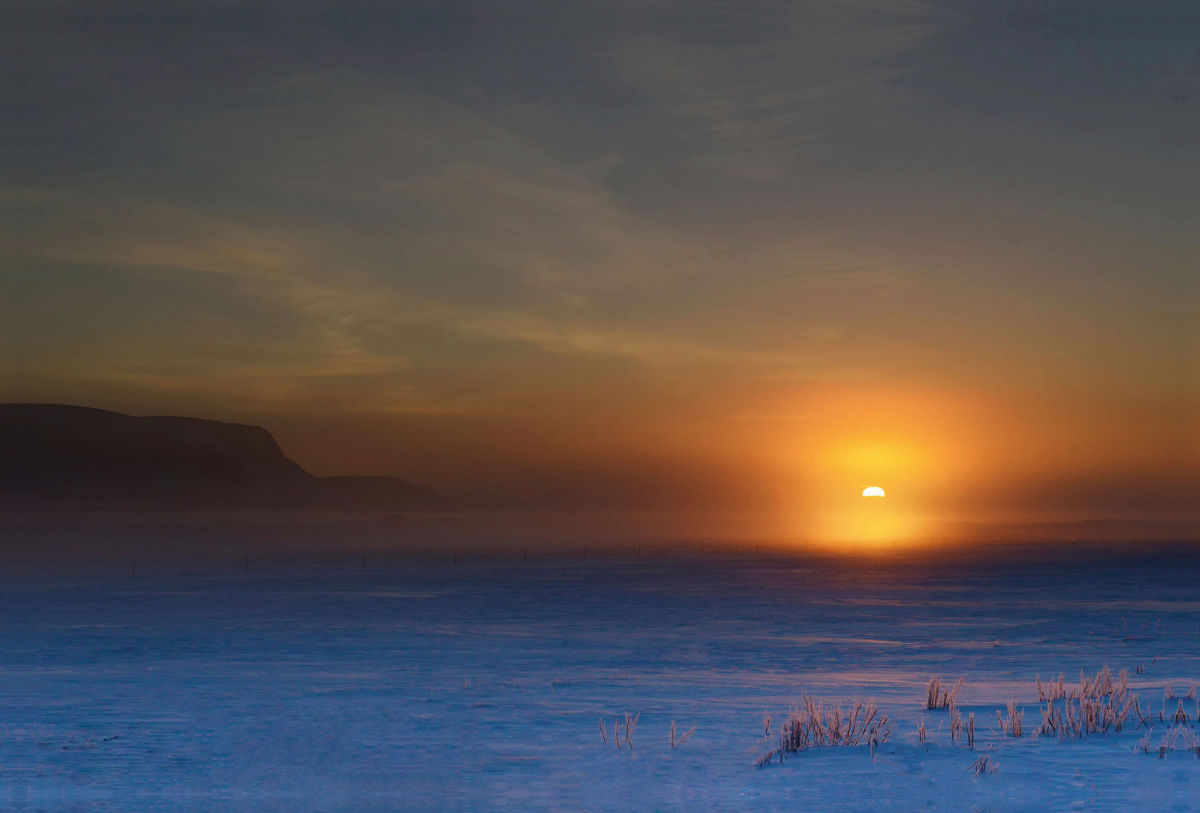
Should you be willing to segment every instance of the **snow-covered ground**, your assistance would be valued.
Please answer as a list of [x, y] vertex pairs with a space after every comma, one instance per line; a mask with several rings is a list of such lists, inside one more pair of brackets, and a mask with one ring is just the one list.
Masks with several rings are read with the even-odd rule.
[[[1200, 810], [1200, 760], [1181, 749], [1160, 758], [1133, 751], [1144, 732], [1131, 722], [1124, 731], [1068, 741], [1030, 736], [1040, 718], [1033, 678], [1127, 668], [1144, 705], [1161, 711], [1164, 686], [1183, 694], [1200, 675], [1200, 569], [1187, 549], [1115, 558], [1087, 555], [907, 564], [889, 560], [846, 562], [766, 555], [555, 557], [373, 558], [365, 568], [352, 557], [261, 558], [244, 567], [159, 562], [131, 576], [111, 568], [80, 572], [11, 572], [0, 582], [0, 804], [9, 809], [127, 811], [505, 811], [780, 810], [841, 811]], [[829, 700], [873, 699], [891, 719], [891, 739], [872, 756], [866, 747], [813, 749], [762, 769], [753, 764], [774, 742], [762, 742], [764, 712], [773, 715], [772, 736], [801, 690]], [[925, 682], [933, 675], [967, 679], [958, 704], [978, 717], [976, 751], [951, 744], [944, 711], [924, 711]], [[993, 711], [1015, 697], [1026, 710], [1025, 738], [1001, 738]], [[613, 744], [613, 722], [627, 712], [640, 715], [632, 749]], [[985, 751], [999, 764], [996, 774], [976, 777], [968, 768]], [[671, 722], [696, 734], [674, 751], [667, 742]], [[922, 746], [915, 731], [923, 719], [930, 739]], [[1154, 746], [1168, 725], [1155, 722]]]

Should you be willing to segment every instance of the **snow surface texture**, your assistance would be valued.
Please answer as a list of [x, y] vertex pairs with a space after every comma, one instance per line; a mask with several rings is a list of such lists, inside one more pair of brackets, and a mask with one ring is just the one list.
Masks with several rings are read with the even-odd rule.
[[[1040, 719], [1034, 679], [1128, 668], [1132, 686], [1155, 715], [1154, 747], [1170, 726], [1157, 721], [1166, 685], [1183, 695], [1200, 675], [1200, 618], [1194, 554], [1178, 552], [1098, 561], [852, 564], [774, 556], [530, 558], [372, 559], [365, 568], [349, 556], [264, 559], [233, 567], [158, 564], [130, 572], [4, 576], [0, 609], [0, 804], [9, 809], [124, 811], [495, 811], [789, 810], [840, 811], [1194, 810], [1200, 808], [1200, 760], [1181, 747], [1162, 758], [1133, 750], [1146, 731], [1131, 720], [1123, 731], [1070, 740], [1031, 736]], [[892, 738], [872, 756], [866, 747], [812, 749], [761, 769], [753, 762], [774, 745], [778, 727], [801, 690], [828, 700], [872, 699], [891, 718]], [[951, 743], [946, 711], [925, 711], [926, 681], [967, 676], [958, 706], [978, 719], [975, 751]], [[994, 713], [1014, 697], [1026, 710], [1024, 738], [1001, 738]], [[640, 715], [632, 749], [613, 744], [613, 723], [627, 712]], [[969, 767], [985, 752], [999, 765], [995, 774], [975, 776]], [[696, 734], [675, 750], [668, 743], [671, 722]], [[764, 712], [773, 715], [772, 738], [762, 743]], [[917, 742], [923, 720], [929, 743]], [[1184, 703], [1195, 724], [1195, 702]]]

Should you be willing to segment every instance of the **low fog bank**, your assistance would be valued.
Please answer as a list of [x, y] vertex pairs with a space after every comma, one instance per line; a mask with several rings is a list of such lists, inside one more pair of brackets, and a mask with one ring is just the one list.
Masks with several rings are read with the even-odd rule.
[[249, 560], [319, 557], [346, 566], [368, 566], [409, 561], [461, 563], [501, 560], [522, 561], [556, 559], [597, 563], [634, 557], [774, 556], [828, 558], [893, 558], [946, 563], [980, 558], [1018, 562], [1143, 557], [1155, 551], [1200, 552], [1200, 527], [1185, 524], [1093, 521], [1055, 524], [993, 524], [945, 523], [932, 527], [926, 539], [902, 543], [814, 543], [791, 532], [787, 523], [753, 517], [720, 515], [598, 512], [408, 512], [231, 511], [205, 512], [99, 509], [9, 510], [0, 514], [0, 568], [132, 570], [153, 567], [250, 567]]

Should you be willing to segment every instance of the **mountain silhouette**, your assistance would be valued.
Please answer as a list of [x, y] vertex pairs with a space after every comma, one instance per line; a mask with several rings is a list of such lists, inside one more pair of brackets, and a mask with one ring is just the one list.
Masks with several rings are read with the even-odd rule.
[[442, 507], [447, 501], [439, 492], [392, 477], [315, 477], [285, 456], [272, 435], [262, 427], [175, 416], [135, 417], [105, 410], [58, 404], [0, 404], [0, 503], [28, 505], [49, 504], [116, 504], [194, 507], [295, 508], [317, 507], [338, 510], [352, 510]]

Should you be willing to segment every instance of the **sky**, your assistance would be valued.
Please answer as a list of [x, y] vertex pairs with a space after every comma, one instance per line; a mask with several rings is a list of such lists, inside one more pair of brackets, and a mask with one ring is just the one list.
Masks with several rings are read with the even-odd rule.
[[884, 486], [892, 529], [911, 519], [1197, 518], [1200, 454], [1200, 6], [1190, 0], [1032, 2], [1011, 0], [409, 0], [229, 0], [0, 0], [0, 400], [76, 403], [137, 414], [179, 414], [262, 424], [312, 473], [397, 475], [453, 493], [568, 494], [593, 506], [774, 511], [835, 534], [863, 521], [863, 487]]

